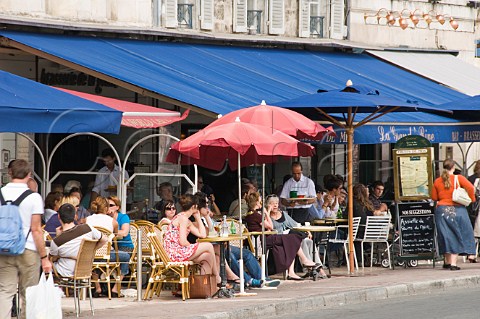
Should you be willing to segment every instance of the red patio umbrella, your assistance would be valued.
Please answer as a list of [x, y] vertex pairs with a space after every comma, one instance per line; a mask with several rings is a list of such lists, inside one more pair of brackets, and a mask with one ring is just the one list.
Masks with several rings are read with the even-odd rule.
[[313, 156], [313, 147], [307, 144], [301, 142], [277, 130], [262, 126], [236, 121], [228, 123], [216, 126], [209, 126], [205, 128], [185, 139], [172, 145], [166, 159], [167, 162], [177, 163], [180, 157], [181, 165], [189, 165], [196, 164], [200, 166], [215, 170], [221, 170], [224, 166], [226, 160], [232, 170], [236, 170], [238, 166], [236, 157], [240, 154], [242, 167], [254, 164], [269, 163], [275, 162], [281, 156], [295, 157], [298, 156]]
[[[267, 162], [272, 162], [279, 156], [313, 156], [314, 148], [274, 129], [253, 124], [242, 123], [237, 116], [234, 122], [205, 128], [187, 138], [172, 145], [166, 159], [169, 162], [177, 163], [179, 159], [186, 158], [198, 165], [209, 168], [217, 169], [221, 163], [220, 170], [223, 166], [225, 161], [228, 161], [230, 167], [234, 169], [252, 164], [259, 164]], [[240, 248], [241, 256], [239, 261], [240, 269], [240, 282], [241, 294], [244, 290], [242, 240]], [[241, 172], [238, 168], [239, 211], [241, 211]], [[241, 225], [242, 217], [240, 213], [239, 220]], [[240, 234], [242, 234], [242, 226], [240, 226]]]
[[325, 128], [316, 122], [297, 112], [285, 108], [269, 105], [267, 105], [264, 100], [260, 105], [250, 107], [231, 112], [223, 116], [211, 123], [208, 127], [216, 126], [233, 122], [237, 117], [241, 120], [239, 121], [263, 126], [278, 130], [297, 139], [321, 140], [325, 135], [334, 134], [332, 126]]

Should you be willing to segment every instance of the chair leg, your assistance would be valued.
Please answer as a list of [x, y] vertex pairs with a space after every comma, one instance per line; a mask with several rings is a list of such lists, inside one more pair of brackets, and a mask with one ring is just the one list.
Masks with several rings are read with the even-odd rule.
[[74, 278], [74, 289], [73, 287], [75, 308], [76, 315], [77, 319], [79, 317], [80, 309], [80, 305], [79, 298], [77, 294], [77, 290], [76, 281]]
[[89, 278], [88, 282], [88, 286], [87, 286], [89, 297], [90, 305], [91, 309], [91, 313], [93, 317], [94, 315], [94, 311], [92, 295], [91, 282]]
[[389, 262], [389, 268], [392, 269], [392, 262], [390, 252], [390, 250], [388, 246], [388, 244], [389, 246], [388, 241], [386, 241], [387, 249], [387, 254]]
[[362, 270], [364, 270], [364, 243], [365, 242], [361, 241], [361, 256], [362, 266]]
[[344, 250], [347, 266], [347, 271], [350, 271], [349, 253], [348, 251], [347, 244], [348, 243], [344, 242]]
[[374, 267], [373, 266], [373, 260], [374, 244], [376, 243], [372, 242], [371, 244], [370, 259], [370, 268]]

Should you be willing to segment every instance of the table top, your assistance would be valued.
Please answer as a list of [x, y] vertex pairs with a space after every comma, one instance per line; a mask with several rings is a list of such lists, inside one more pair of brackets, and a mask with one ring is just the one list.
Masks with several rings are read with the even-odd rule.
[[229, 241], [242, 240], [247, 238], [244, 236], [234, 235], [230, 235], [227, 237], [223, 237], [217, 236], [213, 237], [199, 238], [198, 237], [197, 242], [224, 242]]
[[314, 226], [310, 225], [312, 226], [298, 226], [291, 229], [295, 230], [300, 231], [321, 232], [326, 232], [335, 231], [336, 229], [336, 227], [332, 226]]
[[267, 230], [262, 233], [261, 231], [256, 231], [244, 233], [247, 235], [251, 235], [253, 236], [265, 234], [266, 235], [278, 234], [279, 233], [275, 230]]
[[317, 219], [311, 222], [315, 225], [334, 224], [343, 223], [348, 223], [348, 219], [340, 218], [326, 218], [324, 219]]
[[315, 197], [296, 197], [294, 198], [285, 198], [289, 201], [303, 201], [307, 200], [316, 199]]

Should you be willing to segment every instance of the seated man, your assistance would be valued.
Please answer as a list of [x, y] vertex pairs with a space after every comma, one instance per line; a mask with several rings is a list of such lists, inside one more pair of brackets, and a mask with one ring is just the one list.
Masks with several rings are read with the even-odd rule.
[[383, 194], [385, 187], [382, 181], [374, 181], [371, 186], [371, 192], [369, 196], [369, 198], [373, 205], [375, 211], [386, 212], [388, 211], [388, 208], [386, 204], [381, 202], [381, 198]]
[[99, 239], [95, 249], [101, 248], [107, 241], [107, 238], [100, 233], [97, 229], [91, 227], [87, 224], [75, 225], [74, 221], [76, 214], [76, 210], [74, 206], [70, 204], [63, 204], [59, 209], [58, 213], [61, 224], [60, 232], [51, 243], [50, 250], [50, 255], [52, 255], [54, 260], [54, 266], [58, 274], [64, 277], [70, 277], [74, 275], [76, 260], [79, 250], [81, 241], [85, 238], [90, 239]]

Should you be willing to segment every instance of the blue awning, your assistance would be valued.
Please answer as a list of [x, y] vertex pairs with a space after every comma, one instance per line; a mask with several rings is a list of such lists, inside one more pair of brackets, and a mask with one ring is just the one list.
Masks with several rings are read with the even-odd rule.
[[0, 35], [6, 38], [9, 45], [42, 56], [59, 58], [81, 66], [136, 87], [216, 114], [225, 114], [231, 111], [258, 104], [263, 100], [272, 105], [276, 102], [315, 92], [319, 89], [329, 90], [344, 86], [348, 79], [379, 90], [387, 96], [403, 100], [414, 100], [426, 105], [440, 104], [467, 97], [462, 94], [367, 55], [346, 53], [227, 46], [161, 42], [92, 37], [84, 37], [5, 31], [0, 31]]
[[123, 113], [100, 104], [89, 101], [53, 88], [0, 70], [0, 132], [45, 133], [75, 133], [82, 132], [119, 133]]
[[[480, 123], [475, 121], [467, 122], [429, 113], [419, 112], [407, 112], [405, 113], [393, 113], [387, 114], [376, 120], [356, 128], [354, 132], [354, 144], [370, 144], [395, 143], [401, 138], [407, 135], [421, 135], [433, 143], [480, 142]], [[333, 127], [337, 136], [327, 136], [322, 143], [333, 144], [346, 144], [347, 140], [346, 133], [337, 127]], [[330, 114], [338, 119], [342, 119], [342, 114]], [[357, 121], [363, 119], [366, 115], [358, 114]]]

